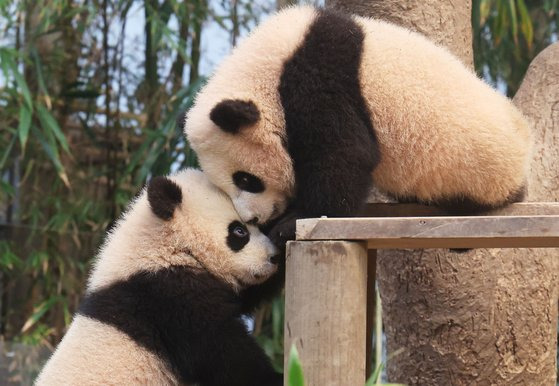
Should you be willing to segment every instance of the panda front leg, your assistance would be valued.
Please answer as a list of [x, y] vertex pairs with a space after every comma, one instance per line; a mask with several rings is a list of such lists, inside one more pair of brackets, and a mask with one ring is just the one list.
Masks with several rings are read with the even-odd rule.
[[297, 219], [326, 216], [331, 217], [352, 217], [358, 214], [365, 203], [372, 184], [372, 172], [376, 163], [371, 161], [371, 154], [340, 149], [329, 152], [325, 148], [326, 154], [320, 153], [311, 161], [297, 163], [295, 168], [296, 184], [296, 195], [288, 210], [268, 228], [268, 236], [279, 248], [284, 249], [286, 241], [295, 240], [296, 223]]

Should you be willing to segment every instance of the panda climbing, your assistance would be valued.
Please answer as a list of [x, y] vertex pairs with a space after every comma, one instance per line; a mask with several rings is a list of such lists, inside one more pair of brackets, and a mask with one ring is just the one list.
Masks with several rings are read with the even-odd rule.
[[421, 35], [386, 22], [309, 7], [294, 7], [276, 14], [253, 31], [222, 63], [196, 98], [195, 104], [183, 121], [186, 135], [209, 179], [230, 196], [243, 221], [265, 224], [290, 209], [288, 220], [304, 217], [357, 215], [372, 185], [401, 200], [438, 205], [455, 214], [475, 213], [522, 200], [531, 152], [531, 132], [525, 119], [510, 101], [487, 85], [444, 48], [436, 45]]
[[255, 226], [244, 223], [237, 215], [228, 197], [213, 186], [200, 171], [188, 169], [174, 176], [154, 178], [139, 198], [135, 201], [110, 234], [100, 252], [88, 284], [87, 292], [67, 333], [38, 377], [37, 385], [117, 384], [122, 385], [142, 384], [163, 385], [283, 385], [282, 376], [274, 371], [269, 360], [246, 330], [240, 315], [255, 305], [257, 291], [244, 299], [244, 291], [261, 284], [277, 272], [276, 248]]

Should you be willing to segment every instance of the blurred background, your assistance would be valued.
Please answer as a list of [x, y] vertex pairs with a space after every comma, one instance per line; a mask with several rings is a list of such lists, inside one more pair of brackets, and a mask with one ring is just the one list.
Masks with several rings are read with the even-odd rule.
[[[148, 178], [196, 164], [196, 159], [175, 123], [177, 115], [189, 108], [197, 91], [223, 57], [258, 23], [277, 9], [297, 2], [292, 0], [45, 0], [30, 1], [0, 0], [0, 383], [29, 384], [64, 333], [83, 291], [90, 264], [107, 228], [119, 215]], [[504, 94], [514, 95], [531, 60], [546, 46], [559, 39], [559, 0], [474, 0], [472, 6], [475, 66], [478, 74]], [[281, 298], [260, 309], [253, 321], [253, 332], [279, 369], [283, 359], [283, 305]]]

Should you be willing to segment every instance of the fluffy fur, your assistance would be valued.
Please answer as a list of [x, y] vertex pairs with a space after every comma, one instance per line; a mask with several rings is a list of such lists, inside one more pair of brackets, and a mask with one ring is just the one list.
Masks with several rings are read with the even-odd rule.
[[[248, 333], [240, 317], [255, 306], [262, 298], [255, 293], [253, 287], [266, 289], [277, 280], [265, 281], [277, 271], [276, 248], [254, 225], [242, 224], [228, 197], [212, 185], [200, 171], [187, 170], [169, 178], [155, 178], [129, 209], [110, 234], [100, 252], [88, 284], [86, 295], [66, 335], [38, 378], [37, 385], [92, 384], [121, 384], [282, 385], [282, 376], [273, 370], [267, 357]], [[232, 250], [228, 244], [232, 236], [244, 239]]]
[[[454, 212], [477, 211], [500, 206], [518, 199], [525, 183], [532, 142], [528, 124], [510, 101], [480, 80], [445, 49], [434, 44], [421, 35], [386, 22], [307, 7], [294, 7], [278, 13], [254, 30], [219, 67], [197, 98], [185, 121], [185, 131], [202, 167], [212, 181], [230, 196], [242, 220], [257, 219], [262, 223], [274, 218], [290, 204], [299, 216], [354, 216], [365, 200], [371, 180], [381, 190], [399, 198], [444, 206]], [[252, 108], [247, 124], [233, 131], [221, 126], [221, 120], [212, 119], [211, 110], [225, 103], [229, 106], [240, 103], [254, 105], [259, 110], [258, 119]], [[261, 178], [266, 190], [257, 194], [244, 191], [233, 182], [232, 175], [240, 170]]]

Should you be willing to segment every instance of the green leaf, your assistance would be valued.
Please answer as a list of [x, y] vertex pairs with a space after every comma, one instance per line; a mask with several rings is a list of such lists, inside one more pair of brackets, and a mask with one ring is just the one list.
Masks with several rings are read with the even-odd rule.
[[10, 68], [13, 76], [14, 76], [17, 85], [20, 91], [29, 110], [32, 110], [32, 101], [31, 94], [29, 90], [28, 86], [25, 80], [19, 71], [16, 63], [11, 56], [6, 56], [3, 60], [7, 60], [7, 64]]
[[5, 241], [0, 241], [0, 268], [3, 271], [10, 271], [15, 267], [20, 266], [22, 262], [20, 258], [13, 252], [9, 242]]
[[304, 386], [304, 377], [301, 363], [300, 361], [298, 352], [294, 344], [292, 344], [288, 361], [288, 386]]
[[9, 196], [14, 197], [16, 192], [14, 186], [7, 182], [8, 181], [0, 180], [0, 189], [1, 191]]
[[370, 386], [378, 384], [378, 383], [380, 380], [381, 373], [383, 368], [384, 368], [384, 363], [380, 363], [375, 369], [373, 373], [369, 379], [367, 381], [365, 386]]
[[15, 143], [17, 139], [17, 135], [15, 132], [11, 140], [8, 145], [5, 149], [0, 160], [0, 170], [2, 170], [8, 158]]
[[533, 24], [526, 5], [524, 0], [518, 0], [518, 9], [520, 17], [520, 27], [527, 45], [530, 50], [533, 42]]
[[38, 320], [58, 302], [62, 299], [60, 296], [53, 296], [40, 304], [34, 308], [33, 313], [29, 319], [25, 323], [21, 331], [23, 333], [30, 329]]
[[32, 125], [31, 129], [33, 133], [43, 148], [47, 156], [53, 164], [60, 178], [68, 188], [70, 185], [67, 175], [59, 157], [58, 150], [56, 147], [48, 143], [48, 142], [40, 131], [36, 127]]
[[68, 144], [65, 137], [53, 115], [42, 105], [37, 102], [36, 107], [39, 119], [42, 125], [45, 130], [49, 130], [56, 138], [64, 150], [68, 153], [70, 153]]
[[515, 44], [518, 45], [518, 24], [516, 6], [515, 0], [508, 0], [508, 8], [511, 25], [511, 30]]
[[22, 153], [24, 153], [27, 140], [31, 124], [31, 119], [32, 113], [26, 105], [22, 105], [19, 110], [19, 116], [18, 133], [22, 149]]

